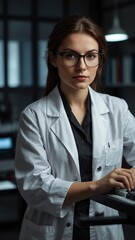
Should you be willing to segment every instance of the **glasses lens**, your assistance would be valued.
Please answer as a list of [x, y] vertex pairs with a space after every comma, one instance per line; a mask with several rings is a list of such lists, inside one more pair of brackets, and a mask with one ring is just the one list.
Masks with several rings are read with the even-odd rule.
[[85, 55], [85, 61], [86, 65], [90, 67], [94, 67], [100, 64], [99, 63], [100, 58], [99, 60], [100, 55], [97, 53], [92, 52]]
[[99, 53], [92, 52], [88, 53], [85, 55], [79, 55], [78, 53], [72, 52], [62, 52], [63, 63], [67, 66], [76, 66], [74, 65], [78, 64], [78, 62], [81, 56], [83, 57], [86, 65], [90, 67], [94, 67], [99, 65], [100, 57]]
[[70, 52], [67, 52], [63, 53], [63, 61], [66, 66], [73, 66], [77, 64], [79, 56], [78, 55], [78, 54]]

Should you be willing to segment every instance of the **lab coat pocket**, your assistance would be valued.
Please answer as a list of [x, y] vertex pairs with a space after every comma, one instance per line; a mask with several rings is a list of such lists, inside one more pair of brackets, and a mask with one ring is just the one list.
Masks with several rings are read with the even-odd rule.
[[20, 235], [19, 240], [27, 240], [25, 239], [34, 240], [38, 240], [36, 239], [45, 240], [43, 239], [48, 240], [52, 240], [54, 239], [55, 231], [55, 227], [53, 226], [40, 225], [36, 224], [33, 222], [29, 220], [25, 219], [24, 218], [23, 222]]
[[108, 166], [120, 167], [121, 165], [122, 159], [123, 147], [123, 143], [122, 139], [117, 139], [113, 141], [108, 141], [108, 142], [105, 148], [106, 156], [106, 166], [107, 166], [110, 167]]

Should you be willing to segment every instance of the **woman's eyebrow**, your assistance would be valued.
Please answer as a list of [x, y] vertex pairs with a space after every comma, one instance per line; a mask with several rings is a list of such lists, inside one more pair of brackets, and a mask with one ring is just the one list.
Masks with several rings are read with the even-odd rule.
[[68, 48], [67, 48], [62, 51], [69, 51], [78, 52], [76, 50]]
[[[74, 52], [80, 54], [79, 52], [73, 49], [67, 48], [62, 50], [65, 52], [67, 51], [70, 52]], [[98, 50], [96, 49], [92, 49], [90, 50], [89, 50], [85, 53], [90, 52], [98, 52]]]

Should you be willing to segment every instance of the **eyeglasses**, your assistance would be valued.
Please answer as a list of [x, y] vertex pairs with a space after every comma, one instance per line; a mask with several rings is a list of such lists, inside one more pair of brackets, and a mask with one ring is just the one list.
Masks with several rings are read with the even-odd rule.
[[67, 51], [59, 52], [61, 51], [56, 51], [55, 53], [61, 56], [63, 61], [64, 65], [71, 67], [76, 66], [80, 60], [80, 59], [82, 56], [85, 63], [88, 67], [95, 67], [99, 65], [100, 63], [102, 54], [94, 51], [91, 51], [83, 55], [80, 54], [76, 52], [72, 51]]

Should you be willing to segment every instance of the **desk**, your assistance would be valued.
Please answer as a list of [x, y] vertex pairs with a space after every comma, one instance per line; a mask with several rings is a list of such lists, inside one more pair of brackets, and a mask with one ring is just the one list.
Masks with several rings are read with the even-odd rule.
[[96, 225], [101, 225], [120, 224], [128, 224], [135, 225], [135, 201], [128, 199], [125, 198], [121, 196], [119, 196], [115, 194], [108, 194], [104, 195], [96, 195], [90, 199], [92, 200], [107, 206], [115, 209], [125, 214], [121, 216], [113, 216], [105, 217], [101, 216], [95, 217], [83, 217], [79, 219], [78, 220], [77, 224], [81, 227]]

